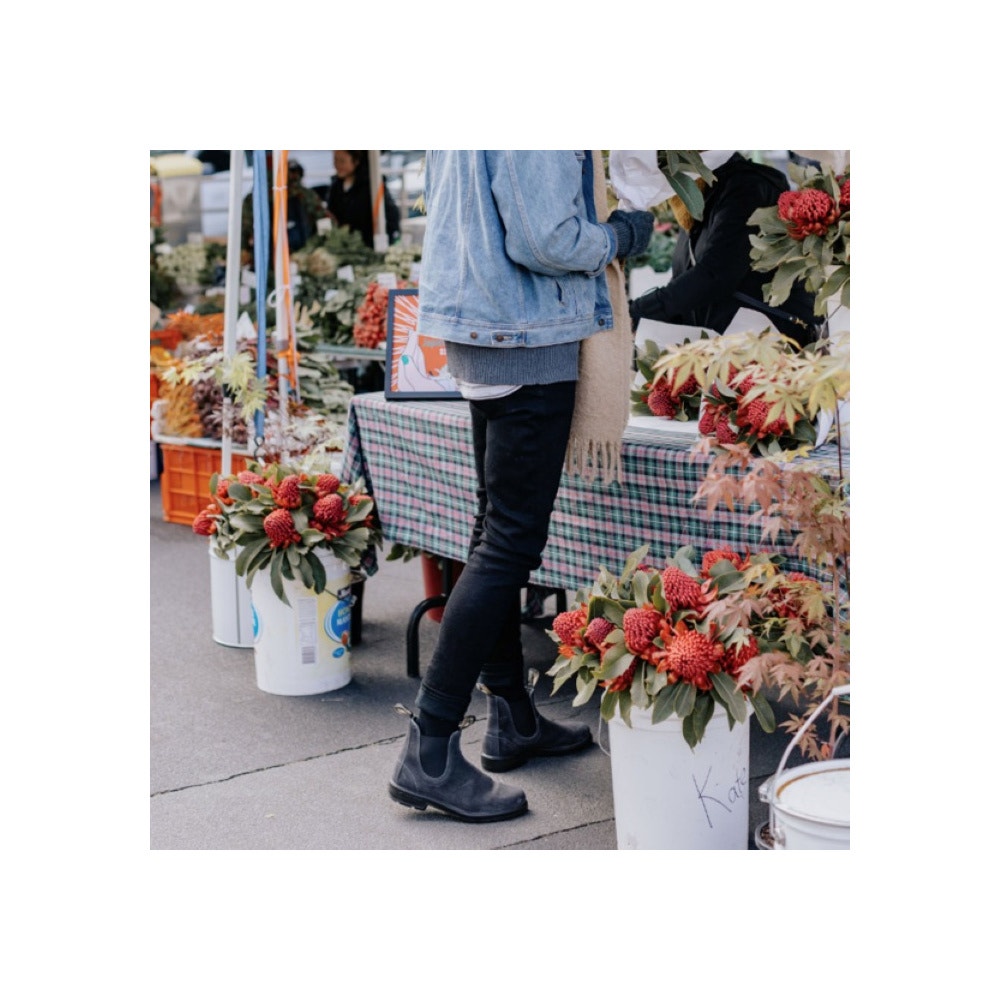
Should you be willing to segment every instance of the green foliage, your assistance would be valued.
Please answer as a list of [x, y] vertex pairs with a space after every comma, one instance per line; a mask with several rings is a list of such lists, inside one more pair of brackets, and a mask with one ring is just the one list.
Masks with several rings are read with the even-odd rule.
[[715, 175], [705, 164], [698, 150], [657, 150], [657, 165], [670, 182], [674, 190], [692, 216], [699, 220], [703, 217], [704, 207], [704, 197], [695, 180], [700, 178], [710, 185], [715, 182]]

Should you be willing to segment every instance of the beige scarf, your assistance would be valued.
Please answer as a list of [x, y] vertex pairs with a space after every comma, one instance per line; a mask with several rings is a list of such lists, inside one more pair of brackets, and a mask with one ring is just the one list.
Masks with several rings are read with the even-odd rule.
[[[607, 267], [606, 276], [613, 315], [613, 328], [593, 335], [582, 342], [576, 400], [567, 453], [566, 470], [590, 483], [600, 474], [606, 486], [621, 479], [620, 449], [622, 437], [630, 415], [630, 392], [633, 379], [633, 338], [626, 294], [624, 268], [616, 258]], [[593, 152], [596, 215], [599, 222], [605, 221], [609, 215], [603, 158], [599, 150]]]

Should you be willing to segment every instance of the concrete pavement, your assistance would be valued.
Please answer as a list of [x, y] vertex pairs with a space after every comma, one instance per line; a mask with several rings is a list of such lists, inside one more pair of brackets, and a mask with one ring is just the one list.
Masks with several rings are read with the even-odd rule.
[[[498, 778], [525, 789], [529, 813], [510, 821], [486, 824], [461, 824], [431, 810], [418, 813], [389, 799], [386, 786], [404, 737], [407, 719], [392, 710], [396, 702], [412, 707], [420, 681], [406, 676], [405, 633], [412, 607], [424, 596], [419, 564], [380, 560], [380, 571], [365, 583], [362, 641], [351, 650], [352, 682], [337, 691], [315, 696], [284, 697], [264, 693], [256, 687], [253, 649], [225, 647], [213, 640], [207, 541], [184, 526], [163, 522], [158, 480], [150, 489], [151, 634], [150, 643], [150, 847], [155, 850], [616, 850], [610, 759], [600, 746], [569, 758], [537, 760]], [[537, 703], [552, 718], [585, 720], [607, 748], [607, 727], [599, 725], [597, 697], [575, 709], [569, 684], [554, 699], [545, 672], [554, 658], [554, 646], [544, 631], [550, 617], [524, 626], [527, 662], [542, 672]], [[755, 790], [775, 769], [789, 738], [780, 732], [768, 737], [752, 722], [749, 848], [754, 849], [754, 828], [767, 817]], [[463, 752], [476, 764], [485, 724], [485, 697], [477, 692], [469, 710], [478, 720], [463, 732]], [[421, 626], [421, 659], [425, 664], [439, 626], [425, 617]]]

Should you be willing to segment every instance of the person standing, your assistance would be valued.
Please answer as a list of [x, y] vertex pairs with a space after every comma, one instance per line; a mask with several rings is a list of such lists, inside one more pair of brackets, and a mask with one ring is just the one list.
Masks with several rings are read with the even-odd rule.
[[[421, 810], [431, 806], [460, 821], [481, 822], [509, 819], [527, 810], [525, 793], [485, 774], [462, 756], [459, 730], [478, 680], [486, 694], [487, 723], [480, 761], [484, 771], [506, 772], [536, 757], [575, 753], [593, 744], [589, 726], [548, 720], [535, 707], [533, 689], [526, 686], [520, 631], [520, 594], [541, 559], [563, 467], [572, 456], [580, 409], [577, 388], [587, 344], [625, 331], [626, 370], [631, 358], [631, 337], [623, 290], [612, 296], [606, 271], [613, 262], [646, 251], [654, 224], [652, 213], [616, 211], [607, 216], [604, 170], [599, 151], [432, 150], [427, 152], [425, 174], [427, 224], [422, 253], [417, 329], [447, 342], [449, 369], [470, 408], [478, 489], [467, 562], [445, 605], [438, 640], [416, 697], [417, 715], [398, 705], [409, 717], [406, 740], [388, 786], [394, 801]], [[627, 412], [627, 373], [620, 403]]]
[[[287, 233], [289, 252], [293, 253], [301, 249], [309, 239], [317, 233], [319, 219], [331, 217], [323, 202], [315, 192], [303, 185], [304, 170], [297, 160], [289, 160], [287, 166]], [[253, 212], [253, 192], [242, 200], [241, 241], [245, 262], [250, 263], [254, 237]], [[266, 180], [269, 209], [269, 217], [273, 220], [274, 207], [273, 190], [274, 175], [272, 155], [269, 150], [266, 157]]]
[[[326, 196], [326, 202], [337, 226], [347, 226], [350, 230], [359, 232], [368, 248], [374, 248], [374, 227], [372, 197], [369, 180], [368, 150], [333, 150], [333, 160], [335, 173]], [[382, 187], [384, 201], [386, 234], [390, 244], [400, 236], [400, 211], [390, 194], [383, 178]]]

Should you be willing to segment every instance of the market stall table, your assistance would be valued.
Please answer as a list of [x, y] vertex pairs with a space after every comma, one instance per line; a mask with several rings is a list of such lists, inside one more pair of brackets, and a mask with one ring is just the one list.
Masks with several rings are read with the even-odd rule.
[[[648, 542], [650, 562], [661, 564], [681, 546], [692, 545], [700, 556], [712, 548], [730, 548], [741, 554], [762, 549], [782, 555], [789, 570], [809, 571], [807, 565], [795, 555], [788, 535], [763, 547], [758, 526], [750, 521], [749, 513], [718, 508], [711, 514], [691, 499], [701, 482], [710, 459], [690, 452], [695, 438], [664, 421], [662, 426], [641, 426], [641, 420], [627, 427], [622, 448], [622, 481], [608, 486], [563, 473], [541, 565], [530, 579], [536, 586], [565, 591], [591, 587], [601, 564], [618, 574], [629, 554]], [[349, 482], [363, 476], [373, 496], [385, 539], [464, 563], [476, 504], [476, 481], [468, 404], [461, 400], [386, 399], [383, 392], [354, 395], [348, 413], [348, 433], [342, 474]], [[836, 448], [828, 444], [814, 453], [831, 479], [836, 478]], [[408, 637], [408, 675], [419, 676], [415, 634]], [[363, 566], [370, 575], [377, 570], [376, 553], [371, 553]], [[845, 452], [845, 474], [849, 464], [849, 452]]]

